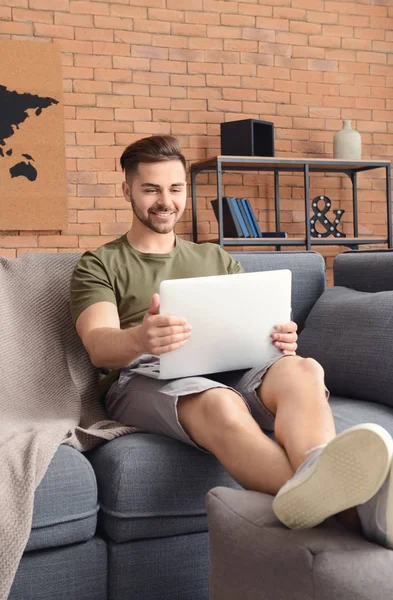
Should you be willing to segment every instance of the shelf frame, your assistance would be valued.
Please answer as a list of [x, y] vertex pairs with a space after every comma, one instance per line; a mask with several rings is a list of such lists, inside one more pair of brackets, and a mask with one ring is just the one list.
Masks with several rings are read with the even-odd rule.
[[[296, 158], [233, 156], [219, 155], [191, 164], [191, 189], [193, 241], [198, 243], [197, 220], [197, 175], [202, 172], [216, 172], [217, 178], [218, 222], [219, 233], [218, 242], [221, 246], [274, 246], [280, 251], [281, 246], [300, 245], [305, 245], [307, 250], [311, 250], [311, 245], [341, 245], [358, 249], [358, 245], [369, 244], [387, 244], [389, 249], [393, 247], [392, 234], [391, 162], [386, 160], [381, 161], [369, 160], [350, 161], [333, 159]], [[302, 172], [304, 180], [305, 222], [306, 229], [304, 238], [225, 238], [223, 228], [222, 177], [224, 171], [259, 171], [274, 172], [274, 187], [275, 221], [276, 231], [280, 231], [280, 187], [279, 176], [281, 172]], [[341, 173], [347, 175], [352, 184], [352, 194], [354, 238], [333, 238], [332, 239], [312, 237], [310, 227], [310, 174], [315, 172], [334, 173]], [[359, 238], [358, 227], [358, 202], [357, 173], [372, 170], [383, 167], [385, 174], [387, 225], [387, 237]]]

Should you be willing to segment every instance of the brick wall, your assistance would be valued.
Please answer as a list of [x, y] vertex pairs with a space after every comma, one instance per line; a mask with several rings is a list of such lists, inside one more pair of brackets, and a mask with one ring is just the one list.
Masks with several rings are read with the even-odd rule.
[[[230, 119], [259, 118], [274, 122], [276, 155], [332, 157], [333, 136], [343, 119], [352, 119], [354, 127], [362, 134], [364, 158], [389, 159], [393, 148], [393, 10], [392, 0], [358, 0], [354, 1], [296, 0], [225, 1], [209, 0], [2, 0], [0, 8], [0, 37], [39, 40], [58, 43], [62, 50], [69, 205], [69, 224], [67, 230], [47, 232], [0, 232], [0, 253], [11, 258], [27, 251], [64, 252], [94, 248], [127, 230], [132, 216], [121, 194], [121, 174], [118, 159], [125, 145], [153, 132], [177, 134], [189, 162], [220, 153], [219, 123]], [[273, 176], [259, 173], [225, 175], [226, 194], [250, 198], [264, 229], [273, 228]], [[359, 176], [360, 200], [359, 216], [361, 235], [384, 235], [386, 230], [385, 200], [383, 172]], [[290, 235], [304, 232], [302, 176], [289, 174], [282, 178], [282, 225]], [[311, 194], [329, 194], [335, 207], [346, 209], [344, 231], [351, 234], [350, 185], [344, 176], [322, 177], [313, 175]], [[209, 201], [216, 196], [214, 177], [202, 175], [198, 181], [200, 233], [207, 239], [216, 237], [217, 225]], [[190, 239], [191, 216], [189, 207], [178, 227], [178, 234]], [[333, 255], [346, 248], [333, 247], [324, 251], [330, 268]]]

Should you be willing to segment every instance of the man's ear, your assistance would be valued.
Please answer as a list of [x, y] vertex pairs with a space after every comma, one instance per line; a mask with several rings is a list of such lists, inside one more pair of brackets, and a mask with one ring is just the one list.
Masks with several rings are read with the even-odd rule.
[[131, 202], [130, 193], [130, 188], [129, 184], [125, 181], [123, 181], [122, 184], [122, 189], [124, 197], [127, 202]]

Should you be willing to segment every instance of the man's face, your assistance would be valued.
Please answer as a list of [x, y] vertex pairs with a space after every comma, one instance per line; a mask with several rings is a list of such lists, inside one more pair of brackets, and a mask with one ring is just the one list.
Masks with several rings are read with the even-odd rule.
[[137, 174], [133, 176], [130, 185], [123, 183], [123, 190], [126, 200], [130, 201], [136, 218], [147, 228], [157, 233], [163, 234], [170, 233], [184, 212], [186, 201], [186, 173], [180, 160], [171, 160], [157, 163], [140, 163]]

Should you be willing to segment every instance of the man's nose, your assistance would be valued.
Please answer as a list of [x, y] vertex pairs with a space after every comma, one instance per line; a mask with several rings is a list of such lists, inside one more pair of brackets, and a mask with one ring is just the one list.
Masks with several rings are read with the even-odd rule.
[[172, 205], [172, 203], [169, 191], [163, 190], [160, 195], [159, 201], [161, 205], [166, 206], [168, 207]]

